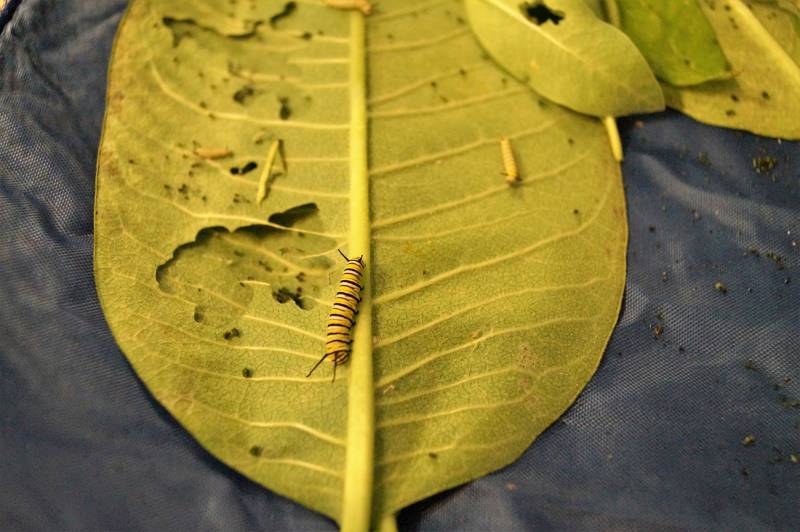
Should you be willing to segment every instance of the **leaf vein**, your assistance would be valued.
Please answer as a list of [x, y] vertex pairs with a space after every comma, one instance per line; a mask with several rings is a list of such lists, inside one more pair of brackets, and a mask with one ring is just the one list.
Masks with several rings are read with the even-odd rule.
[[240, 222], [244, 225], [264, 225], [286, 231], [307, 234], [335, 239], [344, 236], [341, 234], [334, 234], [314, 231], [279, 225], [264, 219], [237, 215], [228, 215], [217, 213], [206, 213], [196, 212], [180, 205], [170, 199], [160, 197], [140, 190], [125, 182], [122, 185], [131, 190], [138, 195], [167, 204], [180, 211], [194, 218], [206, 220], [227, 220]]
[[426, 11], [434, 7], [445, 4], [453, 3], [452, 0], [435, 0], [424, 4], [413, 6], [406, 9], [398, 9], [398, 10], [386, 13], [377, 14], [370, 17], [370, 23], [379, 22], [416, 14]]
[[574, 229], [557, 233], [547, 238], [540, 240], [535, 243], [509, 253], [474, 263], [463, 265], [409, 286], [375, 298], [373, 304], [378, 305], [410, 295], [422, 289], [463, 273], [496, 265], [508, 260], [521, 257], [545, 246], [580, 234], [588, 228], [599, 216], [608, 199], [611, 188], [611, 180], [608, 180], [604, 194], [598, 206], [589, 218]]
[[450, 102], [446, 104], [436, 106], [424, 107], [413, 109], [402, 109], [386, 111], [374, 111], [370, 113], [370, 118], [403, 118], [420, 115], [430, 115], [455, 109], [474, 107], [481, 103], [489, 101], [503, 99], [509, 96], [514, 96], [525, 93], [530, 93], [529, 90], [522, 88], [516, 88], [507, 90], [491, 92], [486, 94]]
[[464, 71], [472, 72], [477, 69], [482, 68], [487, 68], [490, 64], [486, 62], [476, 62], [463, 67], [449, 70], [429, 77], [423, 78], [387, 93], [370, 98], [368, 103], [372, 106], [388, 102], [422, 87], [428, 86], [433, 82], [460, 75]]
[[[465, 196], [456, 200], [445, 202], [392, 217], [375, 220], [372, 224], [372, 229], [379, 229], [383, 227], [405, 222], [420, 217], [456, 208], [485, 198], [495, 194], [504, 192], [509, 190], [509, 186], [504, 183], [499, 185], [478, 193]], [[588, 156], [588, 151], [560, 166], [548, 171], [524, 177], [521, 183], [516, 187], [526, 187], [548, 178], [556, 176], [581, 162]]]
[[431, 48], [437, 45], [459, 37], [471, 35], [469, 28], [460, 28], [451, 32], [443, 33], [435, 37], [395, 43], [387, 45], [376, 45], [367, 48], [368, 53], [382, 53], [404, 51], [426, 48]]
[[344, 447], [345, 443], [343, 439], [331, 435], [302, 423], [298, 422], [259, 421], [244, 419], [237, 415], [228, 413], [218, 409], [195, 398], [191, 398], [190, 401], [204, 409], [224, 418], [240, 423], [244, 425], [258, 428], [275, 429], [287, 428], [301, 431], [312, 436], [337, 446]]
[[[499, 143], [500, 137], [479, 140], [437, 152], [412, 159], [375, 168], [370, 173], [371, 178], [379, 175], [391, 173], [407, 168], [422, 165], [422, 164], [455, 156], [472, 150], [478, 147], [495, 143]], [[505, 136], [511, 139], [517, 139], [543, 132], [556, 123], [556, 121], [550, 121], [539, 126], [521, 131], [512, 135]]]
[[608, 280], [611, 274], [601, 277], [593, 277], [582, 283], [569, 284], [556, 286], [546, 286], [522, 289], [517, 291], [500, 294], [488, 299], [482, 299], [478, 303], [461, 308], [399, 334], [379, 341], [375, 344], [375, 348], [385, 347], [414, 335], [418, 334], [439, 324], [476, 309], [486, 308], [486, 306], [511, 297], [515, 297], [527, 294], [567, 290], [579, 288], [587, 288], [595, 284]]
[[376, 388], [385, 386], [445, 356], [482, 343], [489, 339], [519, 332], [534, 330], [540, 328], [567, 323], [582, 323], [591, 322], [590, 318], [556, 318], [545, 320], [526, 326], [508, 328], [490, 332], [490, 333], [481, 337], [451, 348], [430, 355], [393, 373], [384, 376], [375, 384]]
[[162, 92], [175, 101], [187, 108], [199, 114], [204, 115], [209, 118], [214, 117], [234, 121], [238, 121], [261, 125], [267, 125], [276, 127], [280, 127], [315, 130], [331, 130], [348, 129], [349, 123], [323, 123], [307, 122], [292, 120], [281, 120], [257, 119], [247, 115], [235, 113], [213, 111], [192, 102], [170, 88], [161, 76], [155, 64], [150, 62], [151, 72], [158, 86]]

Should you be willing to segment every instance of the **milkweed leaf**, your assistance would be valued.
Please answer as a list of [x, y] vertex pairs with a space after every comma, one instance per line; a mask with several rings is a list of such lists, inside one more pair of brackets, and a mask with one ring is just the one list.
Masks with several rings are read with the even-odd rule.
[[[481, 43], [496, 61], [520, 80], [527, 82], [535, 91], [551, 100], [574, 110], [594, 116], [618, 116], [664, 109], [664, 98], [653, 73], [639, 50], [623, 32], [601, 20], [583, 0], [555, 0], [522, 2], [514, 0], [465, 0], [471, 26]], [[539, 14], [552, 13], [550, 17]]]
[[795, 46], [785, 31], [777, 32], [773, 24], [763, 25], [762, 21], [779, 14], [777, 4], [765, 3], [753, 4], [759, 17], [742, 0], [727, 0], [723, 2], [710, 2], [703, 0], [700, 4], [714, 30], [734, 73], [733, 79], [713, 81], [690, 87], [677, 88], [663, 84], [668, 105], [706, 123], [751, 131], [761, 135], [791, 139], [800, 139], [800, 68], [794, 55], [786, 50]]
[[729, 66], [712, 28], [695, 0], [615, 0], [619, 7], [621, 28], [638, 47], [660, 79], [676, 86], [694, 85], [711, 80], [731, 77]]
[[[147, 388], [211, 454], [253, 480], [357, 530], [414, 502], [512, 463], [570, 404], [594, 372], [616, 319], [624, 284], [626, 228], [621, 178], [600, 122], [543, 100], [484, 57], [458, 1], [414, 2], [383, 0], [371, 17], [301, 1], [287, 14], [286, 2], [237, 3], [133, 0], [119, 31], [113, 55], [97, 178], [95, 264], [98, 294], [114, 336]], [[323, 352], [326, 318], [342, 266], [337, 249], [369, 256], [353, 354], [332, 384], [330, 363], [305, 376]], [[280, 139], [286, 166], [270, 180], [269, 193], [259, 205], [257, 194], [270, 146]], [[510, 137], [523, 181], [511, 187], [503, 181], [499, 138]]]

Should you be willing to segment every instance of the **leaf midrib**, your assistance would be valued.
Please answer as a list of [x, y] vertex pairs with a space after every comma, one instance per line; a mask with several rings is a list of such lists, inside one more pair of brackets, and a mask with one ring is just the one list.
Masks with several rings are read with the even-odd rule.
[[774, 59], [781, 70], [785, 71], [795, 84], [800, 87], [800, 65], [797, 65], [794, 61], [758, 20], [754, 13], [740, 0], [728, 0], [731, 10], [738, 14], [742, 22], [747, 25], [747, 29], [759, 40], [763, 42], [764, 46], [771, 52]]
[[366, 531], [370, 528], [373, 489], [375, 424], [374, 411], [374, 384], [372, 354], [372, 320], [371, 275], [369, 199], [367, 148], [366, 54], [364, 17], [360, 12], [350, 11], [350, 130], [349, 145], [350, 167], [350, 227], [348, 256], [355, 257], [362, 255], [367, 266], [366, 274], [363, 278], [358, 320], [353, 332], [353, 341], [348, 374], [347, 424], [345, 465], [341, 517], [341, 531], [346, 532]]

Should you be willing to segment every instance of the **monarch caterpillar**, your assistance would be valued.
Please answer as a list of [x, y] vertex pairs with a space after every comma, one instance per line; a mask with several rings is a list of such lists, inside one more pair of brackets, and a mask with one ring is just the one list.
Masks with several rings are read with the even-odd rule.
[[351, 330], [355, 322], [358, 304], [361, 300], [360, 292], [363, 288], [361, 281], [365, 267], [363, 255], [356, 259], [350, 259], [339, 250], [340, 255], [347, 261], [344, 270], [342, 277], [337, 286], [337, 292], [327, 321], [325, 353], [309, 372], [306, 377], [309, 377], [326, 358], [333, 357], [334, 366], [332, 382], [335, 381], [336, 370], [337, 366], [345, 364], [349, 358], [352, 345]]
[[506, 176], [505, 180], [507, 184], [512, 185], [521, 181], [512, 148], [510, 139], [504, 137], [500, 139], [500, 146], [502, 159], [504, 167], [504, 172], [502, 173]]

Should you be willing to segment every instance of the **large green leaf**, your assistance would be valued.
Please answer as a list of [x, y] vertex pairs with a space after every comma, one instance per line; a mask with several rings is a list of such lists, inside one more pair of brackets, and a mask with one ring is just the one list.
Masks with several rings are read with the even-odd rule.
[[[691, 87], [677, 88], [663, 85], [668, 104], [697, 119], [711, 124], [747, 130], [762, 135], [792, 139], [800, 139], [800, 66], [786, 50], [790, 43], [779, 41], [760, 21], [742, 0], [704, 1], [699, 2], [714, 30], [735, 75], [731, 80], [713, 81]], [[767, 10], [776, 10], [777, 6], [764, 3], [759, 8], [760, 18], [768, 17]]]
[[659, 78], [675, 86], [693, 85], [711, 80], [732, 77], [729, 67], [711, 26], [703, 14], [696, 0], [615, 0], [619, 7], [621, 28], [637, 45]]
[[521, 1], [517, 0], [465, 0], [471, 26], [482, 44], [497, 62], [519, 79], [528, 83], [534, 90], [551, 100], [577, 111], [596, 116], [618, 116], [664, 109], [664, 99], [655, 77], [641, 53], [624, 33], [597, 17], [596, 12], [582, 0]]
[[[116, 339], [148, 389], [213, 455], [253, 480], [357, 530], [422, 498], [509, 464], [568, 407], [594, 372], [616, 319], [624, 283], [626, 229], [621, 178], [600, 123], [541, 100], [486, 59], [465, 23], [460, 3], [384, 0], [371, 18], [305, 1], [286, 11], [282, 2], [240, 3], [134, 0], [121, 26], [113, 54], [106, 119], [98, 166], [96, 217], [96, 279], [101, 302]], [[368, 276], [351, 359], [332, 384], [329, 363], [307, 379], [306, 373], [323, 352], [326, 316], [342, 266], [337, 250], [366, 256]], [[511, 187], [504, 182], [498, 144], [503, 136], [512, 139], [523, 181]], [[264, 166], [276, 139], [281, 139], [287, 168]], [[265, 202], [256, 202], [260, 181], [270, 187]]]

